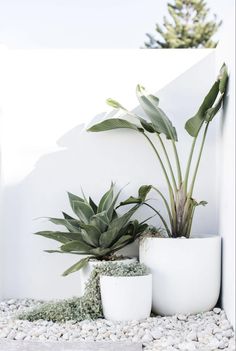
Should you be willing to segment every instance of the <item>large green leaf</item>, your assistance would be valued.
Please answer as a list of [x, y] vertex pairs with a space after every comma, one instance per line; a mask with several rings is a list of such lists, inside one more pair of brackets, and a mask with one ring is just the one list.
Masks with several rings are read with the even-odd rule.
[[138, 193], [138, 197], [134, 197], [132, 196], [125, 200], [120, 203], [119, 207], [122, 206], [130, 204], [140, 204], [146, 200], [146, 197], [148, 193], [149, 193], [152, 188], [152, 186], [150, 185], [144, 185], [140, 187]]
[[200, 106], [196, 114], [186, 122], [185, 127], [187, 131], [191, 136], [196, 137], [203, 123], [204, 123], [207, 110], [211, 108], [213, 105], [218, 95], [219, 91], [219, 81], [216, 81], [213, 85]]
[[166, 138], [172, 140], [177, 141], [177, 135], [176, 130], [167, 116], [162, 109], [160, 109], [158, 105], [159, 103], [159, 99], [155, 96], [147, 93], [144, 87], [138, 85], [136, 89], [136, 93], [140, 104], [143, 109], [147, 115], [150, 119], [152, 123], [155, 127], [157, 133], [161, 134], [161, 133], [165, 134]]
[[[185, 127], [187, 131], [191, 136], [196, 137], [198, 134], [204, 122], [210, 122], [217, 113], [221, 107], [223, 102], [223, 97], [227, 87], [228, 75], [227, 68], [225, 64], [221, 68], [220, 73], [217, 79], [212, 86], [199, 108], [196, 114], [186, 122]], [[217, 99], [218, 96], [218, 101]]]
[[64, 244], [59, 248], [63, 251], [64, 251], [68, 252], [73, 251], [85, 253], [89, 253], [92, 247], [84, 242], [83, 240], [75, 240]]
[[110, 248], [106, 248], [96, 247], [98, 248], [94, 248], [90, 250], [90, 254], [91, 254], [98, 257], [102, 257], [108, 255], [111, 251], [111, 249]]
[[59, 232], [61, 231], [40, 231], [33, 234], [38, 235], [39, 235], [47, 238], [55, 240], [59, 242], [64, 243], [71, 242], [69, 241], [75, 240], [80, 237], [81, 233]]
[[74, 201], [79, 201], [83, 202], [86, 201], [82, 198], [69, 192], [67, 192], [69, 199], [71, 205]]
[[123, 235], [125, 236], [120, 237], [111, 248], [113, 250], [118, 250], [122, 248], [132, 241], [133, 237], [130, 235]]
[[108, 119], [99, 123], [94, 125], [88, 129], [88, 131], [93, 132], [97, 132], [106, 131], [110, 130], [123, 128], [128, 129], [139, 131], [139, 127], [133, 123], [130, 122], [126, 120], [118, 118], [111, 118], [113, 119]]
[[97, 213], [97, 209], [98, 207], [92, 199], [93, 198], [89, 197], [89, 203], [95, 214]]
[[85, 266], [86, 266], [88, 262], [91, 258], [92, 257], [87, 257], [80, 260], [80, 261], [73, 265], [62, 274], [64, 276], [66, 276], [79, 270]]

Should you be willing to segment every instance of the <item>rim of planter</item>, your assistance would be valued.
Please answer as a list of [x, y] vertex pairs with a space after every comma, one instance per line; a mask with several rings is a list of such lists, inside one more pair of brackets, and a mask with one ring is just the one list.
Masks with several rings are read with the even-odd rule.
[[126, 279], [131, 278], [140, 278], [150, 276], [152, 276], [152, 273], [147, 273], [147, 274], [132, 276], [111, 276], [103, 274], [100, 275], [100, 279], [103, 278], [111, 278], [115, 279], [120, 278]]
[[[148, 237], [148, 236], [143, 238], [142, 240], [151, 239], [159, 239], [164, 240], [162, 239], [168, 240], [189, 241], [191, 239], [197, 240], [208, 239], [212, 239], [221, 238], [221, 236], [219, 235], [210, 235], [206, 236], [193, 236], [188, 238], [184, 237], [179, 237], [175, 238], [169, 237], [157, 237], [153, 236]], [[184, 240], [185, 239], [187, 240]]]

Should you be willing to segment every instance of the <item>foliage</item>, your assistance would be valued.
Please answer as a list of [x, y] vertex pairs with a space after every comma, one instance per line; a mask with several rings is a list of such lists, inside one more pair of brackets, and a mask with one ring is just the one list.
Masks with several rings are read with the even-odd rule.
[[31, 321], [35, 321], [41, 319], [56, 322], [63, 322], [73, 320], [78, 322], [84, 320], [94, 320], [98, 318], [103, 318], [100, 290], [100, 275], [119, 276], [136, 276], [145, 275], [149, 273], [146, 267], [142, 264], [135, 262], [129, 264], [125, 264], [110, 262], [106, 262], [94, 268], [86, 285], [85, 293], [83, 297], [79, 298], [73, 297], [75, 298], [54, 302], [46, 303], [32, 310], [19, 315], [19, 319], [25, 319]]
[[210, 11], [205, 0], [174, 0], [174, 4], [168, 3], [167, 5], [170, 18], [164, 17], [164, 28], [157, 24], [156, 25], [156, 31], [159, 38], [157, 39], [150, 34], [147, 34], [149, 41], [145, 43], [146, 48], [154, 49], [163, 48], [214, 48], [217, 44], [212, 38], [221, 25], [221, 22], [217, 22], [216, 14], [212, 20], [208, 20], [208, 16]]
[[[186, 168], [185, 175], [183, 175], [176, 145], [178, 139], [176, 130], [172, 123], [165, 113], [159, 106], [159, 99], [155, 96], [147, 93], [143, 87], [138, 84], [136, 92], [139, 102], [141, 106], [148, 118], [147, 120], [134, 113], [129, 111], [116, 101], [109, 98], [108, 104], [117, 110], [119, 117], [105, 120], [95, 125], [87, 130], [94, 132], [105, 131], [120, 128], [130, 129], [141, 134], [150, 145], [155, 154], [160, 165], [167, 184], [169, 195], [169, 202], [160, 190], [156, 187], [152, 186], [152, 188], [162, 200], [165, 206], [168, 218], [169, 225], [162, 214], [146, 202], [144, 204], [154, 210], [159, 217], [169, 237], [173, 237], [190, 236], [191, 229], [195, 208], [200, 205], [206, 205], [205, 201], [197, 202], [193, 197], [193, 191], [205, 141], [208, 129], [210, 123], [221, 107], [226, 90], [228, 77], [227, 68], [225, 64], [222, 65], [219, 75], [200, 106], [196, 114], [186, 122], [185, 129], [193, 139]], [[193, 170], [193, 175], [191, 183], [189, 177], [190, 169], [197, 139], [201, 134], [203, 128], [202, 139], [198, 155], [196, 164]], [[166, 136], [166, 142], [171, 143], [177, 172], [177, 178], [174, 169], [174, 168], [163, 140], [162, 135]], [[139, 202], [138, 199], [130, 198], [124, 204]], [[122, 118], [132, 116], [132, 122]], [[155, 144], [154, 137], [157, 138], [158, 144]], [[159, 148], [161, 149], [161, 154]]]
[[68, 192], [70, 204], [73, 211], [77, 218], [72, 217], [62, 211], [64, 218], [49, 218], [49, 221], [57, 225], [61, 225], [65, 227], [67, 231], [41, 231], [34, 234], [56, 240], [62, 244], [59, 250], [44, 250], [49, 253], [66, 253], [82, 255], [86, 255], [86, 257], [81, 259], [63, 273], [64, 276], [77, 271], [87, 264], [91, 258], [95, 258], [99, 260], [109, 260], [116, 252], [137, 239], [148, 226], [144, 222], [140, 223], [136, 220], [130, 220], [133, 215], [145, 200], [147, 195], [152, 186], [142, 186], [139, 190], [139, 194], [136, 202], [134, 206], [124, 213], [119, 215], [117, 211], [118, 207], [125, 205], [125, 203], [117, 205], [118, 198], [121, 191], [114, 195], [114, 184], [112, 183], [110, 188], [102, 197], [97, 206], [90, 196], [88, 200], [85, 195], [80, 197]]

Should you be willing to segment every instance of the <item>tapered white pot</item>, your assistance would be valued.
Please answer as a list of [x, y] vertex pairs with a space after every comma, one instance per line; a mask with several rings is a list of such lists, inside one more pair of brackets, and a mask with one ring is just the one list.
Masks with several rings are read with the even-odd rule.
[[146, 238], [141, 241], [140, 246], [140, 262], [145, 264], [150, 270], [153, 276], [153, 302], [152, 306], [153, 312], [162, 315], [171, 315], [181, 313], [186, 314], [188, 313], [193, 314], [210, 310], [214, 307], [218, 299], [220, 290], [221, 274], [221, 239], [218, 235], [213, 237], [183, 239], [163, 238]]
[[140, 320], [149, 317], [151, 312], [152, 298], [152, 274], [141, 276], [118, 277], [110, 276], [101, 276], [100, 281], [101, 297], [104, 317], [109, 320], [117, 321]]
[[[83, 295], [84, 293], [86, 284], [90, 276], [90, 275], [95, 267], [109, 261], [90, 260], [87, 265], [83, 267], [80, 271], [80, 277], [81, 291]], [[132, 257], [134, 258], [129, 258], [121, 260], [111, 261], [109, 262], [112, 262], [122, 264], [126, 264], [138, 261], [136, 257]]]

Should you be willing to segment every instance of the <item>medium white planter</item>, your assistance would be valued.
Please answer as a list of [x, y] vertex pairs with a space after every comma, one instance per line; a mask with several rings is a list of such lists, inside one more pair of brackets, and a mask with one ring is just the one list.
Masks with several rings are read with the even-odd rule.
[[[95, 267], [109, 261], [90, 260], [87, 265], [80, 270], [80, 277], [81, 291], [83, 295], [84, 293], [86, 284], [89, 278], [91, 273]], [[114, 261], [110, 261], [112, 262], [121, 264], [125, 264], [135, 262], [137, 261], [137, 258], [135, 257], [131, 258], [129, 258], [121, 260]]]
[[193, 314], [210, 310], [214, 307], [217, 302], [219, 296], [221, 279], [221, 240], [220, 236], [211, 236], [213, 237], [182, 239], [164, 238], [146, 238], [141, 241], [140, 246], [140, 262], [145, 264], [150, 270], [153, 276], [153, 303], [152, 308], [155, 313], [162, 315], [171, 315], [181, 313], [186, 314], [188, 313]]
[[101, 276], [100, 281], [101, 297], [104, 317], [109, 320], [116, 321], [138, 320], [146, 318], [150, 316], [152, 303], [152, 274], [148, 274], [143, 276], [116, 277], [114, 276]]

